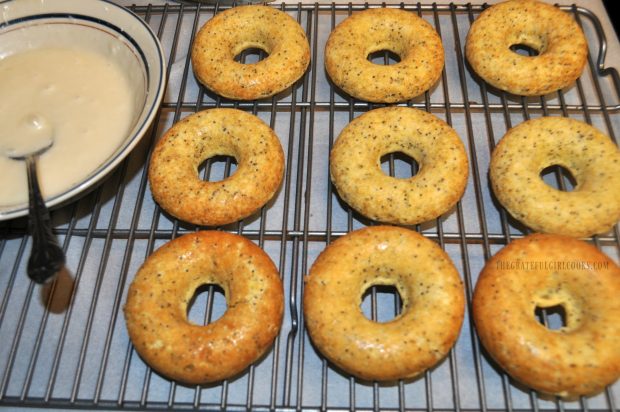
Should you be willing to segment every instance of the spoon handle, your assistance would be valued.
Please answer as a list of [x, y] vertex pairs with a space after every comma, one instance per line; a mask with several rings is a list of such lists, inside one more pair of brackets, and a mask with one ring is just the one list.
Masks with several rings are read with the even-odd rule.
[[29, 193], [29, 228], [32, 238], [32, 248], [27, 267], [27, 274], [35, 283], [45, 283], [53, 278], [56, 274], [63, 266], [65, 262], [65, 256], [63, 251], [58, 244], [56, 238], [52, 232], [50, 215], [41, 195], [37, 174], [36, 161], [36, 156], [28, 156], [26, 159]]

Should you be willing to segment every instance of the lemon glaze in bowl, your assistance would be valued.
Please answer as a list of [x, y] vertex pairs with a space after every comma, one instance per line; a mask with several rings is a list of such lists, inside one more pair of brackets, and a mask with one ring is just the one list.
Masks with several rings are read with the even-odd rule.
[[[130, 153], [147, 131], [156, 114], [162, 99], [165, 87], [165, 65], [162, 48], [157, 38], [145, 22], [127, 9], [104, 0], [82, 0], [78, 2], [70, 0], [15, 0], [0, 3], [0, 63], [40, 50], [74, 50], [95, 53], [123, 77], [122, 82], [127, 88], [125, 95], [127, 100], [123, 105], [128, 113], [126, 125], [122, 127], [118, 139], [111, 138], [103, 158], [90, 164], [86, 170], [74, 179], [63, 182], [64, 186], [46, 192], [45, 175], [45, 154], [41, 156], [39, 172], [43, 194], [49, 207], [64, 204], [91, 189], [107, 175]], [[12, 202], [7, 195], [0, 196], [0, 220], [5, 220], [28, 214], [27, 199]], [[14, 162], [10, 173], [0, 174], [0, 186], [5, 185], [8, 179], [23, 183], [22, 188], [26, 191], [25, 166], [6, 159], [2, 153], [0, 161]], [[101, 150], [94, 145], [88, 146], [87, 151], [95, 152]], [[65, 163], [70, 166], [76, 158], [68, 157]], [[103, 90], [107, 86], [98, 84]], [[72, 69], [68, 62], [67, 69]]]

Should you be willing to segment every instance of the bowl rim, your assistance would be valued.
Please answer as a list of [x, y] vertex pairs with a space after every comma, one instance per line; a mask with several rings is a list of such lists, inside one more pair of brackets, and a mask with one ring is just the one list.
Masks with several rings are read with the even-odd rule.
[[[146, 22], [132, 11], [109, 0], [81, 0], [77, 3], [73, 0], [47, 0], [43, 2], [32, 0], [0, 0], [0, 4], [20, 3], [20, 7], [27, 9], [26, 3], [32, 4], [33, 12], [0, 22], [0, 32], [14, 25], [34, 20], [44, 19], [64, 20], [76, 22], [85, 21], [103, 26], [117, 33], [134, 48], [145, 70], [146, 77], [144, 105], [137, 115], [135, 123], [128, 132], [127, 136], [103, 163], [89, 172], [85, 178], [69, 186], [66, 190], [51, 197], [46, 197], [45, 202], [48, 207], [58, 207], [77, 199], [78, 195], [84, 195], [101, 183], [131, 152], [147, 133], [159, 111], [166, 89], [166, 68], [163, 48], [157, 36]], [[19, 204], [0, 206], [0, 221], [7, 220], [28, 215], [28, 202]], [[89, 14], [84, 11], [91, 7], [103, 7], [96, 11], [106, 10], [111, 18], [115, 12], [117, 19], [128, 18], [130, 22], [139, 23], [128, 30], [119, 26], [120, 21], [110, 22], [104, 16]], [[132, 35], [138, 33], [149, 42], [140, 44]], [[154, 58], [154, 65], [150, 64], [145, 52], [148, 49]]]

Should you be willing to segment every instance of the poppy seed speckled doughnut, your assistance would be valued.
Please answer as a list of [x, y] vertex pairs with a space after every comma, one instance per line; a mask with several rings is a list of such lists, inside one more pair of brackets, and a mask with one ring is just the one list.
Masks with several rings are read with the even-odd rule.
[[[496, 4], [483, 11], [481, 15], [474, 21], [468, 33], [465, 50], [467, 59], [474, 71], [484, 80], [497, 88], [517, 95], [532, 96], [544, 95], [571, 85], [581, 74], [587, 59], [587, 42], [580, 27], [570, 15], [552, 5], [533, 0], [512, 0]], [[511, 50], [511, 46], [526, 46], [539, 52], [537, 56], [525, 56]]]
[[[473, 298], [473, 313], [476, 329], [484, 346], [495, 361], [515, 379], [541, 392], [569, 398], [597, 393], [620, 377], [620, 302], [620, 269], [614, 262], [593, 246], [577, 239], [556, 235], [534, 234], [510, 243], [487, 262], [477, 282]], [[535, 315], [536, 308], [549, 308], [561, 305], [565, 313], [565, 325], [558, 329], [550, 329], [540, 324]]]
[[[561, 117], [544, 117], [524, 122], [508, 131], [492, 153], [489, 173], [492, 188], [497, 198], [513, 217], [538, 232], [553, 233], [577, 237], [585, 237], [609, 231], [620, 220], [620, 152], [611, 139], [590, 125], [577, 120]], [[553, 188], [544, 182], [540, 175], [546, 167], [557, 165], [569, 170], [577, 183], [572, 191], [564, 191]]]
[[[449, 210], [462, 196], [466, 186], [468, 175], [468, 161], [461, 139], [448, 124], [434, 115], [417, 109], [404, 107], [387, 107], [370, 111], [358, 117], [345, 127], [337, 139], [330, 155], [330, 170], [331, 178], [341, 198], [353, 208], [365, 216], [381, 222], [412, 225], [434, 219]], [[399, 152], [415, 159], [419, 166], [418, 173], [409, 178], [390, 177], [381, 170], [381, 156]]]
[[[219, 108], [201, 111], [186, 117], [173, 125], [157, 143], [149, 165], [149, 180], [153, 197], [164, 210], [182, 220], [196, 224], [212, 226], [232, 223], [251, 215], [270, 200], [278, 189], [283, 176], [284, 156], [280, 141], [272, 129], [256, 116], [236, 109]], [[203, 181], [198, 173], [199, 167], [204, 160], [221, 155], [235, 157], [238, 167], [231, 176], [220, 181]]]
[[[374, 8], [354, 13], [337, 25], [328, 38], [325, 49], [325, 64], [327, 72], [334, 83], [348, 94], [360, 99], [373, 102], [397, 102], [411, 99], [430, 89], [440, 78], [444, 63], [444, 51], [440, 37], [432, 26], [413, 12], [398, 9]], [[400, 61], [391, 65], [383, 65], [375, 64], [368, 60], [369, 54], [387, 49], [399, 56]]]
[[[368, 380], [386, 381], [413, 377], [432, 367], [445, 357], [458, 338], [463, 319], [465, 302], [463, 284], [450, 258], [436, 243], [409, 229], [386, 226], [374, 226], [351, 232], [330, 244], [317, 258], [305, 280], [303, 303], [306, 326], [314, 344], [325, 357], [345, 371], [357, 377]], [[402, 310], [394, 319], [381, 323], [367, 319], [360, 308], [364, 292], [374, 285], [395, 286], [402, 301]]]
[[[290, 15], [271, 7], [260, 5], [245, 5], [225, 10], [208, 20], [195, 37], [191, 51], [191, 59], [194, 72], [199, 81], [217, 94], [231, 99], [246, 100], [259, 99], [275, 95], [289, 87], [303, 75], [309, 64], [310, 58], [310, 49], [304, 30]], [[269, 55], [259, 62], [243, 64], [234, 60], [235, 56], [248, 49], [261, 49]]]
[[[181, 236], [165, 244], [151, 255], [139, 270], [129, 288], [124, 311], [129, 335], [136, 350], [151, 367], [168, 378], [189, 384], [203, 384], [222, 380], [235, 376], [261, 357], [271, 346], [281, 327], [284, 303], [283, 288], [277, 269], [267, 254], [251, 241], [241, 236], [217, 231], [202, 231]], [[207, 284], [219, 285], [224, 291], [227, 307], [225, 314], [209, 325], [196, 325], [187, 320], [187, 312], [192, 298], [199, 287]]]

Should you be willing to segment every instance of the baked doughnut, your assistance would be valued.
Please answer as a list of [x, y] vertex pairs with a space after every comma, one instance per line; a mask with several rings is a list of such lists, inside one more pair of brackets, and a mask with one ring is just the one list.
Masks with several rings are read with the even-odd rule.
[[[275, 95], [289, 87], [303, 75], [310, 61], [310, 51], [308, 41], [302, 27], [289, 15], [272, 7], [259, 5], [246, 5], [228, 9], [214, 16], [200, 29], [194, 40], [191, 51], [191, 59], [194, 72], [199, 81], [217, 94], [231, 99], [246, 100], [259, 99]], [[251, 48], [263, 50], [269, 55], [258, 63], [242, 64], [233, 59], [243, 51]]]
[[[526, 385], [544, 393], [570, 398], [597, 393], [620, 377], [620, 290], [620, 267], [593, 246], [577, 239], [556, 235], [534, 234], [510, 243], [487, 262], [477, 282], [473, 298], [473, 314], [478, 335], [490, 355], [511, 376]], [[549, 308], [560, 305], [565, 311], [565, 325], [559, 329], [549, 329], [538, 322], [535, 316], [536, 308]]]
[[[149, 179], [153, 196], [162, 208], [175, 217], [199, 225], [223, 225], [237, 221], [250, 215], [268, 202], [276, 192], [283, 177], [284, 157], [281, 145], [273, 130], [254, 115], [235, 109], [218, 108], [207, 110], [190, 115], [173, 125], [157, 143], [149, 165]], [[231, 176], [220, 181], [210, 182], [202, 180], [198, 174], [198, 168], [204, 160], [219, 155], [233, 156], [237, 162], [237, 169]]]
[[[241, 236], [217, 231], [203, 231], [185, 235], [168, 242], [152, 254], [139, 270], [129, 288], [124, 312], [129, 336], [137, 352], [152, 368], [167, 377], [188, 384], [203, 384], [233, 377], [262, 356], [270, 347], [280, 329], [283, 313], [283, 288], [276, 268], [269, 256], [253, 243]], [[219, 319], [205, 326], [193, 324], [187, 318], [188, 306], [197, 289], [204, 284], [218, 284], [224, 291], [228, 309]]]
[[[620, 151], [610, 139], [595, 128], [578, 120], [560, 117], [544, 117], [525, 122], [509, 130], [494, 150], [491, 157], [490, 170], [491, 185], [497, 198], [513, 217], [538, 232], [553, 233], [577, 237], [585, 237], [609, 231], [620, 218]], [[542, 170], [553, 165], [559, 165], [569, 170], [577, 183], [574, 189], [568, 192], [553, 188], [545, 183], [540, 176]]]
[[[387, 107], [370, 111], [358, 117], [343, 129], [332, 149], [330, 171], [332, 180], [339, 194], [345, 202], [365, 216], [378, 221], [399, 224], [416, 224], [430, 220], [449, 210], [461, 197], [465, 189], [468, 175], [468, 162], [462, 142], [454, 130], [438, 117], [418, 109], [402, 107]], [[397, 178], [386, 175], [381, 168], [381, 156], [399, 151], [416, 160], [420, 168], [417, 174], [409, 178]]]
[[[325, 50], [325, 64], [327, 72], [334, 83], [348, 94], [366, 101], [391, 103], [411, 99], [430, 89], [440, 78], [444, 63], [444, 52], [440, 37], [431, 25], [414, 13], [399, 9], [373, 8], [352, 14], [335, 27], [328, 39]], [[392, 65], [377, 65], [368, 60], [369, 54], [387, 49], [399, 56], [400, 61]]]
[[[305, 280], [303, 303], [306, 325], [313, 343], [324, 356], [344, 371], [362, 379], [384, 381], [414, 377], [439, 362], [449, 351], [458, 337], [464, 314], [464, 289], [458, 273], [448, 255], [436, 244], [416, 232], [401, 227], [375, 226], [351, 232], [330, 244], [317, 258]], [[360, 308], [363, 293], [374, 285], [390, 285], [396, 288], [402, 300], [402, 312], [389, 322], [381, 323], [367, 319]]]
[[[581, 74], [587, 59], [587, 42], [579, 25], [566, 13], [552, 5], [533, 0], [512, 0], [493, 5], [482, 12], [472, 25], [468, 33], [465, 50], [467, 59], [474, 71], [484, 80], [497, 88], [517, 95], [532, 96], [543, 95], [571, 85]], [[523, 56], [510, 48], [521, 45], [534, 49], [538, 54], [534, 56]]]

